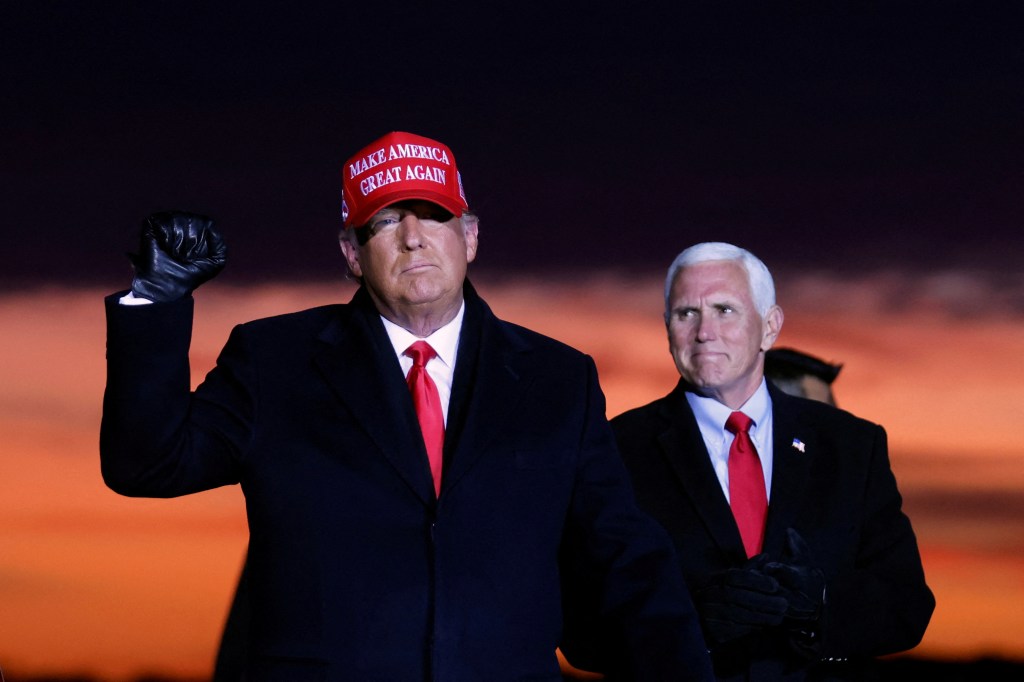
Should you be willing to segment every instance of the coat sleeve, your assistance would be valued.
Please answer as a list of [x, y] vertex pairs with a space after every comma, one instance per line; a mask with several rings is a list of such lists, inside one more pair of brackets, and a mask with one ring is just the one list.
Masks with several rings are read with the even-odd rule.
[[191, 296], [176, 302], [137, 306], [120, 306], [117, 294], [106, 298], [107, 328], [107, 381], [104, 394], [100, 436], [101, 471], [106, 485], [122, 495], [145, 497], [173, 497], [238, 482], [237, 464], [253, 410], [253, 400], [244, 363], [237, 359], [243, 354], [234, 352], [242, 343], [236, 332], [218, 361], [218, 366], [205, 381], [203, 394], [192, 394], [188, 353], [191, 339], [193, 304]]
[[612, 679], [701, 681], [714, 679], [711, 664], [694, 607], [675, 560], [675, 552], [668, 534], [649, 516], [640, 510], [605, 415], [605, 404], [593, 363], [589, 358], [588, 414], [582, 440], [566, 548], [571, 557], [567, 561], [566, 623], [567, 631], [562, 649], [571, 663], [587, 669], [599, 668]]
[[886, 434], [881, 426], [871, 425], [871, 445], [860, 530], [854, 560], [851, 566], [828, 579], [824, 617], [823, 656], [830, 658], [877, 656], [910, 649], [921, 641], [935, 606], [935, 598], [926, 583], [916, 537], [909, 519], [902, 511], [902, 500], [889, 462]]

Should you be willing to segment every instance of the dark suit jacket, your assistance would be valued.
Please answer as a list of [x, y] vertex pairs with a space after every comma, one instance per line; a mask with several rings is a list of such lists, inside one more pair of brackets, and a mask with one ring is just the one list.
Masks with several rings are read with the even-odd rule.
[[[786, 540], [786, 528], [795, 528], [807, 542], [816, 565], [825, 573], [827, 596], [824, 615], [822, 661], [809, 662], [792, 653], [784, 642], [770, 638], [750, 644], [754, 653], [713, 652], [718, 679], [749, 681], [859, 679], [870, 657], [910, 649], [921, 640], [934, 608], [934, 597], [926, 585], [916, 539], [909, 520], [901, 511], [902, 501], [890, 466], [884, 429], [826, 404], [784, 394], [769, 383], [774, 423], [774, 462], [763, 552], [780, 559]], [[746, 562], [741, 539], [685, 393], [682, 381], [670, 395], [614, 418], [611, 423], [642, 507], [658, 519], [674, 539], [681, 568], [692, 592], [700, 590], [714, 573]]]
[[362, 288], [350, 302], [251, 322], [235, 327], [212, 372], [190, 396], [188, 357], [193, 300], [137, 307], [118, 306], [116, 295], [108, 299], [108, 377], [101, 432], [102, 473], [109, 487], [126, 496], [171, 497], [241, 482], [251, 531], [247, 571], [252, 601], [249, 680], [437, 680], [560, 680], [555, 652], [562, 630], [562, 551], [570, 545], [605, 582], [600, 609], [618, 622], [630, 672], [638, 679], [711, 680], [710, 666], [693, 606], [673, 563], [671, 542], [656, 523], [638, 510], [604, 414], [604, 401], [592, 359], [564, 345], [496, 318], [467, 282], [465, 314], [449, 412], [442, 491], [435, 500], [424, 448], [404, 377], [376, 310]]

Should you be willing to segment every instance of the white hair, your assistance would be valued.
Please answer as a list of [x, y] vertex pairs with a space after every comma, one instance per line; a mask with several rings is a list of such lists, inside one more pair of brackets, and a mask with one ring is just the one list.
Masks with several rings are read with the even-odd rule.
[[678, 274], [683, 268], [710, 261], [738, 261], [746, 272], [752, 298], [757, 311], [763, 318], [776, 301], [774, 281], [766, 265], [749, 251], [725, 242], [703, 242], [685, 249], [675, 258], [668, 270], [665, 285], [665, 318], [667, 323], [670, 318], [670, 299], [672, 286]]

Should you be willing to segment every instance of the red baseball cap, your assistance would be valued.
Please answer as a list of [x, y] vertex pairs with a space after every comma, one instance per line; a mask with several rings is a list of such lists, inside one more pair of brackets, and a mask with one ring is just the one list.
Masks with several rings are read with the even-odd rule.
[[403, 200], [420, 199], [435, 203], [457, 216], [461, 216], [468, 207], [454, 156], [446, 145], [428, 138], [404, 132], [391, 132], [362, 149], [346, 162], [342, 170], [342, 214], [344, 228], [364, 226], [375, 213], [389, 205]]

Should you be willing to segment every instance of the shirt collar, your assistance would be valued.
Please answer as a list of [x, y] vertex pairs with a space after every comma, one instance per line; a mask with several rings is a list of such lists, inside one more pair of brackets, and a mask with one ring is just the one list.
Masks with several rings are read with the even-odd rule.
[[[702, 396], [687, 390], [685, 396], [693, 411], [702, 432], [709, 433], [724, 432], [727, 419], [734, 410], [713, 398]], [[766, 383], [763, 377], [761, 383], [752, 395], [739, 409], [754, 421], [752, 432], [756, 431], [758, 425], [762, 425], [766, 423], [770, 414], [771, 405]]]
[[[463, 301], [456, 315], [451, 321], [424, 338], [436, 352], [438, 358], [449, 367], [454, 367], [465, 308], [465, 301]], [[421, 339], [402, 327], [388, 320], [382, 316], [381, 319], [394, 349], [397, 355], [401, 358], [405, 350], [414, 342]]]

